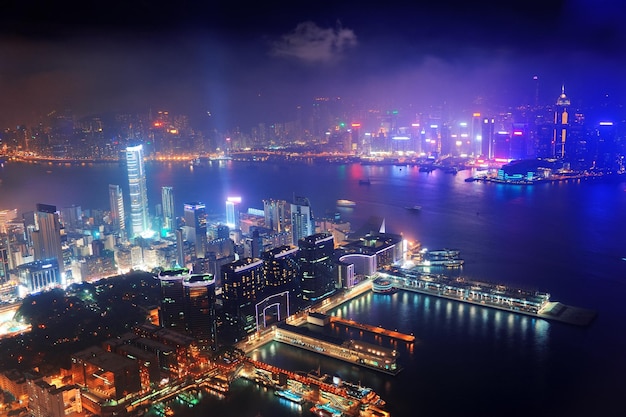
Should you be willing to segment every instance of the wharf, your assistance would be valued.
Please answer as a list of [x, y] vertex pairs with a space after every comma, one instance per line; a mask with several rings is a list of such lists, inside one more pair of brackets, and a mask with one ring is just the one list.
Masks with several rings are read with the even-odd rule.
[[537, 313], [537, 316], [549, 320], [553, 320], [576, 325], [583, 326], [589, 325], [596, 317], [596, 312], [593, 310], [570, 306], [557, 302], [548, 302], [544, 308]]
[[378, 334], [387, 336], [391, 338], [400, 340], [408, 342], [414, 342], [416, 336], [390, 330], [375, 326], [359, 323], [352, 320], [345, 319], [338, 317], [334, 316], [330, 316], [329, 321], [330, 320], [331, 324], [341, 324], [350, 327]]

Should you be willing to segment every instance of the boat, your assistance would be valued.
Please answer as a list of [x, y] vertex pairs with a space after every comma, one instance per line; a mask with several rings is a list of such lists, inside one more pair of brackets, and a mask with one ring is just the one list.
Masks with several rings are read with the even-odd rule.
[[305, 400], [304, 401], [304, 397], [299, 394], [296, 393], [289, 389], [285, 389], [283, 390], [279, 389], [275, 391], [275, 395], [280, 397], [285, 398], [285, 399], [298, 404], [302, 404]]
[[350, 207], [348, 208], [354, 207], [356, 206], [356, 202], [349, 200], [344, 199], [340, 199], [336, 201], [337, 206], [342, 207]]
[[467, 182], [473, 182], [478, 180], [474, 177], [467, 177], [469, 178], [465, 178], [464, 181]]
[[411, 211], [419, 211], [423, 208], [419, 205], [414, 205], [412, 206], [408, 206], [404, 208], [408, 210]]
[[455, 249], [442, 249], [440, 250], [427, 250], [426, 253], [430, 258], [431, 260], [434, 259], [453, 259], [458, 257], [460, 253], [460, 251]]

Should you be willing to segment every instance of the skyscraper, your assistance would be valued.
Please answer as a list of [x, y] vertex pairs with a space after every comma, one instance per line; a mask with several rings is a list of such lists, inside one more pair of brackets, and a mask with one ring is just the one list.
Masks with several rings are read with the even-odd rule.
[[159, 313], [159, 319], [161, 327], [167, 328], [183, 332], [186, 331], [184, 301], [183, 280], [189, 277], [189, 268], [180, 268], [160, 272], [158, 276], [160, 283], [161, 295]]
[[288, 208], [286, 200], [277, 200], [269, 199], [267, 200], [263, 200], [264, 207], [265, 225], [268, 228], [277, 232], [284, 232], [288, 221]]
[[291, 205], [291, 216], [292, 238], [292, 242], [294, 246], [298, 246], [298, 241], [307, 236], [314, 234], [315, 228], [309, 200], [304, 197], [295, 196], [294, 201]]
[[564, 91], [564, 86], [562, 86], [562, 90], [557, 100], [556, 105], [557, 107], [554, 116], [555, 117], [554, 122], [553, 141], [554, 147], [554, 156], [561, 159], [565, 159], [566, 147], [566, 142], [568, 134], [569, 122], [568, 108], [570, 105], [570, 100], [566, 95]]
[[247, 257], [249, 258], [242, 258], [229, 264], [222, 266], [221, 271], [223, 291], [222, 297], [223, 301], [224, 322], [228, 329], [236, 339], [255, 331], [257, 323], [256, 318], [255, 303], [262, 295], [264, 289], [263, 266], [263, 260]]
[[161, 189], [162, 198], [163, 220], [163, 231], [166, 233], [171, 233], [176, 228], [175, 219], [174, 189], [170, 186], [165, 186]]
[[216, 350], [216, 327], [215, 304], [216, 299], [215, 292], [215, 277], [211, 274], [193, 274], [182, 281], [184, 297], [184, 315], [187, 334], [195, 338], [202, 350]]
[[35, 230], [32, 234], [33, 240], [35, 260], [39, 260], [56, 259], [59, 266], [59, 270], [63, 271], [63, 260], [61, 240], [61, 227], [58, 214], [55, 206], [44, 204], [37, 204], [35, 215]]
[[319, 233], [303, 238], [298, 242], [299, 250], [299, 261], [301, 276], [302, 293], [303, 299], [312, 302], [317, 301], [331, 294], [335, 289], [334, 271], [333, 269], [332, 256], [334, 252], [334, 240], [332, 235], [327, 233]]
[[109, 184], [109, 192], [111, 225], [113, 230], [119, 235], [120, 239], [125, 240], [126, 236], [126, 232], [125, 215], [123, 195], [120, 185]]
[[188, 241], [193, 243], [195, 247], [195, 258], [204, 258], [206, 253], [207, 245], [207, 217], [205, 208], [205, 204], [197, 202], [193, 202], [184, 204], [184, 215], [185, 225], [187, 233], [186, 237]]
[[226, 223], [229, 228], [237, 230], [240, 226], [239, 221], [239, 209], [238, 207], [242, 200], [241, 197], [228, 197], [226, 201]]
[[126, 158], [129, 184], [131, 216], [131, 231], [132, 237], [139, 236], [150, 229], [148, 211], [148, 204], [146, 178], [143, 157], [143, 145], [126, 147]]

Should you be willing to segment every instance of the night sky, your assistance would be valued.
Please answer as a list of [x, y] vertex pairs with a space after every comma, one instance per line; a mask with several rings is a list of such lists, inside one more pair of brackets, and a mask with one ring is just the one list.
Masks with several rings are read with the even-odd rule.
[[443, 0], [432, 2], [383, 1], [360, 4], [356, 2], [296, 1], [292, 2], [176, 1], [43, 2], [11, 0], [3, 9], [0, 20], [0, 127], [35, 123], [48, 113], [69, 107], [78, 117], [108, 111], [166, 110], [190, 115], [195, 123], [210, 123], [221, 129], [264, 122], [291, 120], [297, 106], [309, 106], [314, 96], [342, 97], [347, 100], [402, 108], [447, 105], [453, 109], [470, 111], [479, 104], [492, 106], [534, 103], [535, 89], [534, 75], [539, 77], [540, 101], [554, 102], [563, 84], [574, 105], [584, 105], [608, 98], [621, 103], [626, 91], [626, 78], [623, 74], [626, 62], [626, 6], [619, 0], [512, 1], [497, 3], [480, 0], [462, 3]]

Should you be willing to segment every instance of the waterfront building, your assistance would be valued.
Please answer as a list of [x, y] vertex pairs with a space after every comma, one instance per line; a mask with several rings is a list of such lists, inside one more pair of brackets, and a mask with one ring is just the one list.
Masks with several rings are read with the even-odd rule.
[[34, 259], [38, 260], [55, 259], [60, 269], [63, 269], [63, 257], [61, 241], [61, 226], [56, 208], [56, 206], [44, 204], [37, 204], [35, 215], [35, 229], [31, 235], [33, 240], [34, 252]]
[[163, 222], [162, 235], [166, 235], [171, 233], [175, 230], [176, 226], [175, 219], [175, 210], [174, 191], [173, 187], [169, 186], [165, 186], [161, 188]]
[[494, 145], [495, 123], [495, 118], [491, 117], [483, 117], [483, 121], [481, 131], [481, 153], [483, 157], [489, 160], [493, 158]]
[[182, 332], [186, 331], [185, 318], [183, 280], [189, 276], [190, 272], [188, 268], [180, 268], [176, 269], [161, 271], [158, 276], [160, 283], [160, 300], [159, 321], [162, 327]]
[[319, 233], [302, 238], [298, 242], [299, 251], [298, 255], [300, 270], [300, 275], [303, 301], [311, 302], [315, 302], [332, 294], [336, 289], [336, 282], [333, 262], [334, 246], [334, 240], [332, 235], [328, 233]]
[[109, 184], [110, 219], [112, 231], [117, 234], [122, 241], [126, 241], [126, 223], [123, 194], [120, 185]]
[[130, 393], [138, 392], [141, 388], [141, 384], [138, 364], [129, 358], [106, 351], [99, 347], [94, 346], [71, 355], [71, 372], [73, 383], [78, 385], [98, 394], [98, 397], [116, 400], [120, 400]]
[[239, 211], [239, 206], [242, 200], [241, 197], [228, 197], [226, 201], [226, 225], [231, 229], [236, 230], [240, 228]]
[[137, 146], [130, 146], [126, 148], [126, 159], [128, 178], [129, 182], [131, 217], [131, 233], [133, 238], [142, 235], [150, 230], [146, 178], [144, 163], [143, 145]]
[[295, 311], [296, 304], [301, 298], [300, 281], [299, 283], [300, 273], [300, 268], [298, 262], [298, 249], [288, 245], [284, 245], [264, 252], [261, 254], [264, 264], [265, 291], [267, 295], [273, 295], [285, 291], [290, 292], [291, 311]]
[[403, 258], [403, 239], [401, 235], [389, 233], [380, 232], [378, 233], [367, 233], [355, 240], [342, 246], [338, 252], [340, 261], [354, 264], [354, 274], [369, 277], [373, 276], [377, 271], [388, 266], [392, 266]]
[[207, 216], [205, 206], [205, 204], [197, 202], [193, 202], [184, 204], [184, 215], [186, 235], [186, 240], [194, 245], [195, 249], [195, 259], [204, 258], [207, 250]]
[[292, 243], [294, 246], [298, 246], [298, 241], [303, 238], [315, 234], [315, 225], [310, 203], [307, 197], [294, 196], [294, 200], [290, 207], [291, 221]]
[[184, 303], [184, 315], [187, 334], [193, 337], [197, 340], [199, 348], [203, 350], [214, 350], [217, 348], [216, 339], [216, 318], [215, 305], [216, 301], [215, 288], [215, 278], [213, 274], [193, 274], [183, 279], [182, 283], [183, 287]]
[[262, 259], [248, 258], [242, 258], [231, 263], [222, 266], [221, 270], [223, 293], [222, 292], [225, 331], [229, 336], [238, 339], [257, 330], [255, 303], [262, 295], [264, 289], [263, 264]]

